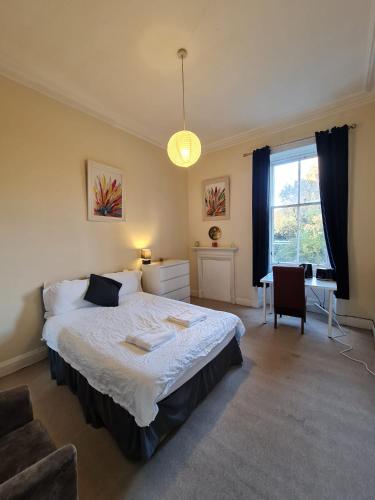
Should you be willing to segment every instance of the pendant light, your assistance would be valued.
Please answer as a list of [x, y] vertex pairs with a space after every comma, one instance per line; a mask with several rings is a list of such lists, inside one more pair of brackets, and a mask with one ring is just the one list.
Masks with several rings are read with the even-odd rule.
[[181, 59], [182, 73], [182, 99], [183, 121], [184, 129], [172, 135], [168, 142], [167, 151], [170, 160], [176, 165], [180, 167], [189, 167], [197, 162], [201, 154], [201, 144], [198, 136], [194, 133], [186, 129], [185, 122], [185, 100], [184, 77], [184, 60], [187, 56], [187, 52], [185, 48], [178, 49], [177, 56]]

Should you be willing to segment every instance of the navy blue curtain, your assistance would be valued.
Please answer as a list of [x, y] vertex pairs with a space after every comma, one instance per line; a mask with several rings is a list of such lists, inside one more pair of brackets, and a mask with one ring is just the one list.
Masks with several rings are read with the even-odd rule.
[[269, 245], [269, 200], [270, 178], [270, 147], [266, 146], [253, 152], [252, 196], [252, 226], [253, 248], [253, 286], [262, 286], [259, 280], [268, 273]]
[[342, 299], [349, 299], [349, 275], [347, 239], [348, 231], [348, 135], [349, 127], [346, 125], [342, 127], [336, 127], [329, 131], [315, 132], [319, 166], [319, 180], [322, 214], [325, 238], [330, 262], [336, 274], [337, 288], [336, 297]]

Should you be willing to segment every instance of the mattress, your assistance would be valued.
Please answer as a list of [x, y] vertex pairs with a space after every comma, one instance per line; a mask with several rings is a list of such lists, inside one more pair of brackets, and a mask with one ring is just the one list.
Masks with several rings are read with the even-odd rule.
[[[133, 415], [137, 424], [141, 427], [148, 426], [155, 418], [158, 412], [157, 402], [163, 399], [182, 385], [218, 354], [234, 336], [239, 340], [245, 330], [241, 320], [231, 313], [216, 311], [185, 303], [141, 292], [137, 292], [123, 297], [118, 307], [112, 308], [93, 307], [77, 310], [49, 318], [43, 327], [43, 338], [49, 347], [57, 352], [69, 364], [86, 378], [92, 387], [107, 395]], [[173, 339], [152, 352], [146, 352], [126, 342], [127, 335], [159, 327], [163, 329], [171, 329], [176, 333]], [[198, 310], [207, 314], [207, 319], [189, 328], [183, 328], [166, 320], [169, 315], [183, 312], [191, 309]]]

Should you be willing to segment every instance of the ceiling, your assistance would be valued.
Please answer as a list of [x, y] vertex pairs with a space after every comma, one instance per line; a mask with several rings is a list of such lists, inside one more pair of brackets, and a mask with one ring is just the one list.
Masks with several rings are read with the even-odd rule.
[[248, 133], [298, 117], [334, 103], [364, 95], [374, 88], [374, 0], [145, 0], [0, 0], [0, 72], [163, 147], [172, 133], [182, 128], [181, 107], [180, 63], [176, 56], [177, 48], [186, 47], [189, 53], [185, 64], [187, 127], [199, 135], [206, 151], [245, 138]]

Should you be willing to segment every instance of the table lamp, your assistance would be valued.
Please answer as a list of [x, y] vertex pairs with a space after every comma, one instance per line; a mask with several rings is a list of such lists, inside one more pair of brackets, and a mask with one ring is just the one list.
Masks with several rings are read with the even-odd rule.
[[142, 263], [143, 265], [152, 263], [151, 262], [151, 250], [149, 249], [141, 249], [141, 255]]

